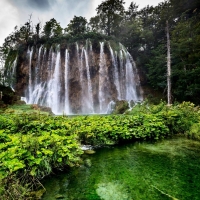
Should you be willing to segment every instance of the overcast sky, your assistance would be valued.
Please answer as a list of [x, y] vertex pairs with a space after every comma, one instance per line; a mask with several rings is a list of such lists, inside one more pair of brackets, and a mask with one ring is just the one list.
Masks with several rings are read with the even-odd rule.
[[[62, 28], [65, 28], [71, 19], [73, 19], [74, 15], [79, 16], [83, 16], [88, 20], [92, 17], [96, 15], [96, 11], [95, 10], [102, 0], [0, 0], [0, 46], [4, 41], [4, 39], [13, 31], [15, 26], [20, 26], [24, 24], [24, 23], [28, 21], [30, 15], [32, 15], [32, 21], [35, 26], [40, 20], [43, 26], [47, 20], [48, 21], [54, 17], [60, 23]], [[128, 7], [132, 1], [139, 5], [139, 10], [147, 5], [151, 5], [155, 6], [164, 0], [154, 0], [148, 1], [150, 0], [124, 0], [126, 3], [125, 7]]]

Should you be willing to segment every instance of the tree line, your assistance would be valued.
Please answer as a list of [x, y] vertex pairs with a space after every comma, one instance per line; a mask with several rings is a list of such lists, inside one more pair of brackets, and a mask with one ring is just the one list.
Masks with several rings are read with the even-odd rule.
[[95, 38], [101, 39], [106, 38], [120, 42], [126, 47], [136, 61], [138, 67], [145, 75], [142, 81], [143, 85], [147, 85], [165, 94], [167, 89], [167, 49], [166, 22], [168, 22], [170, 39], [171, 57], [171, 69], [172, 101], [191, 101], [197, 104], [200, 104], [200, 77], [200, 4], [199, 0], [170, 0], [160, 3], [156, 6], [147, 6], [139, 10], [137, 4], [132, 2], [126, 10], [124, 4], [124, 0], [103, 0], [96, 9], [97, 14], [88, 21], [83, 16], [75, 16], [69, 23], [66, 28], [62, 28], [60, 24], [54, 18], [47, 21], [43, 27], [39, 21], [36, 25], [32, 25], [31, 18], [21, 27], [16, 26], [14, 30], [6, 39], [2, 47], [0, 47], [0, 59], [6, 61], [8, 54], [14, 55], [13, 52], [17, 51], [23, 46], [37, 45], [43, 43], [51, 43], [55, 42], [61, 43], [67, 40], [74, 41], [78, 39]]

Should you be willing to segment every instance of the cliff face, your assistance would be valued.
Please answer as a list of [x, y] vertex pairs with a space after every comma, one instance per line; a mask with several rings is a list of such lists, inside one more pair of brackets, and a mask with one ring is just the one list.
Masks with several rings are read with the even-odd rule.
[[76, 44], [77, 43], [66, 46], [62, 45], [49, 48], [44, 46], [36, 47], [30, 47], [19, 56], [18, 59], [16, 74], [17, 79], [15, 89], [20, 96], [26, 97], [27, 103], [32, 103], [50, 107], [55, 114], [59, 114], [64, 113], [68, 114], [73, 113], [106, 113], [110, 102], [123, 99], [130, 101], [137, 101], [142, 99], [139, 77], [137, 73], [137, 69], [131, 56], [123, 46], [119, 46], [118, 51], [114, 51], [108, 43], [100, 42], [102, 43], [96, 42], [92, 44], [88, 42]]

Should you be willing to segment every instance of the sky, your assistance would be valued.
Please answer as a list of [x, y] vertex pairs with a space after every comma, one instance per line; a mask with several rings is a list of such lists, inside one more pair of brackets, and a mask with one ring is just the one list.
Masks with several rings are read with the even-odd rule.
[[[104, 0], [0, 0], [0, 46], [3, 44], [4, 40], [9, 34], [13, 32], [15, 26], [19, 27], [25, 24], [29, 19], [31, 14], [31, 20], [34, 26], [39, 22], [41, 22], [42, 26], [48, 21], [54, 17], [60, 24], [62, 28], [66, 28], [69, 22], [73, 19], [74, 15], [79, 16], [85, 17], [89, 21], [90, 18], [96, 15], [96, 11], [95, 10], [97, 7]], [[164, 0], [124, 0], [126, 9], [129, 6], [132, 1], [138, 5], [140, 9], [148, 5], [152, 5], [155, 6]]]

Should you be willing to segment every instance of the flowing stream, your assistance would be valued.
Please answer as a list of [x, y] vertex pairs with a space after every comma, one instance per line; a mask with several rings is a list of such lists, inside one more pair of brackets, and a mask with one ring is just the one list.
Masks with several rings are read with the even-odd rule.
[[43, 198], [45, 200], [52, 200], [56, 199], [73, 200], [143, 200], [163, 200], [167, 199], [178, 200], [196, 200], [200, 198], [200, 142], [189, 140], [182, 138], [177, 138], [154, 143], [138, 143], [107, 147], [106, 148], [96, 149], [96, 153], [91, 155], [85, 154], [83, 156], [83, 164], [79, 167], [72, 168], [69, 172], [58, 174], [45, 179], [43, 184], [47, 190]]

